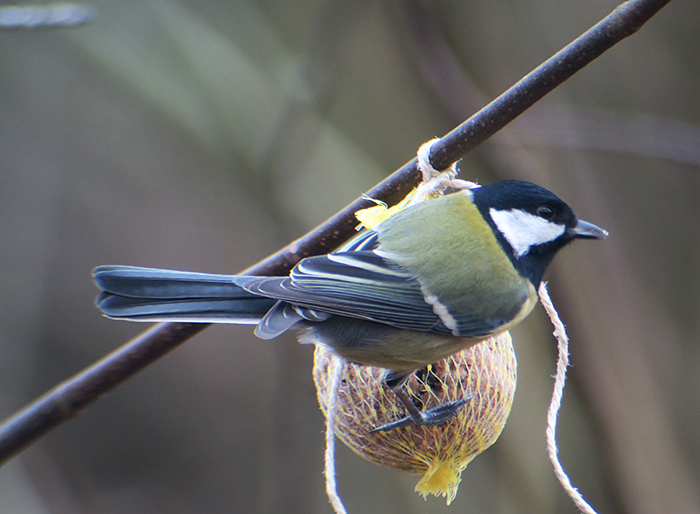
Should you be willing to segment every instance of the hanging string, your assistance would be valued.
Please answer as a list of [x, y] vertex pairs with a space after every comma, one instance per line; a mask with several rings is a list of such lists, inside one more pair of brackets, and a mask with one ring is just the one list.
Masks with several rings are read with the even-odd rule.
[[336, 514], [348, 514], [337, 491], [336, 473], [335, 464], [335, 422], [338, 399], [338, 393], [344, 366], [344, 359], [335, 355], [331, 354], [330, 359], [330, 368], [331, 385], [326, 416], [326, 436], [325, 467], [324, 471], [326, 482], [326, 490], [329, 500], [333, 507]]
[[568, 339], [565, 328], [549, 296], [546, 283], [542, 282], [539, 289], [539, 297], [555, 329], [554, 334], [558, 342], [558, 357], [554, 388], [547, 416], [547, 425], [546, 432], [547, 450], [556, 476], [565, 491], [582, 514], [597, 514], [595, 510], [586, 502], [580, 492], [574, 487], [559, 460], [556, 439], [556, 430], [558, 414], [561, 405], [566, 378], [567, 368], [569, 364]]

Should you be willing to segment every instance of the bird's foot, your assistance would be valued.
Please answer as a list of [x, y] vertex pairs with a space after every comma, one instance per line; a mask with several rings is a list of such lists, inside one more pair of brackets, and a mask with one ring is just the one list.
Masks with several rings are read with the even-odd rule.
[[418, 425], [433, 426], [441, 424], [447, 421], [457, 414], [473, 397], [473, 395], [457, 400], [448, 402], [424, 411], [418, 410], [411, 401], [411, 408], [406, 404], [401, 394], [397, 395], [407, 407], [409, 414], [405, 417], [378, 427], [370, 431], [371, 433], [386, 431], [412, 424]]

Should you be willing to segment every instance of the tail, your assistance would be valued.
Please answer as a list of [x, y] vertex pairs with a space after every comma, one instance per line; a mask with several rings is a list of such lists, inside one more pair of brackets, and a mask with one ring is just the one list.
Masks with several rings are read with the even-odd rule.
[[231, 275], [219, 275], [124, 266], [100, 266], [93, 271], [94, 281], [103, 291], [95, 302], [106, 317], [136, 321], [150, 321], [209, 322], [245, 324], [257, 324], [275, 304], [276, 300], [255, 295], [244, 290], [235, 281], [244, 278]]

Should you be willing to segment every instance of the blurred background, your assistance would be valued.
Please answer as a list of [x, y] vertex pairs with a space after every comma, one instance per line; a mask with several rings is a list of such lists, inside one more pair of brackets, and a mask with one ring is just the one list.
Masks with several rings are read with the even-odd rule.
[[[91, 269], [100, 264], [125, 264], [224, 273], [240, 271], [316, 226], [414, 156], [420, 143], [445, 133], [615, 8], [613, 0], [381, 0], [183, 0], [95, 1], [95, 23], [70, 29], [0, 31], [0, 413], [4, 418], [148, 327], [103, 319], [95, 308]], [[574, 483], [601, 513], [700, 514], [700, 29], [700, 3], [675, 0], [634, 36], [612, 49], [462, 161], [462, 177], [484, 183], [507, 178], [532, 179], [570, 202], [579, 216], [611, 231], [607, 242], [577, 243], [560, 254], [547, 276], [553, 298], [570, 331], [572, 362], [559, 430], [561, 458]], [[312, 350], [292, 340], [256, 341], [249, 327], [215, 326], [194, 338], [0, 468], [0, 513], [330, 513], [323, 482], [324, 425], [311, 378]], [[500, 440], [465, 469], [457, 499], [447, 508], [443, 498], [424, 500], [412, 491], [418, 479], [369, 464], [340, 445], [337, 450], [339, 491], [350, 513], [576, 513], [556, 481], [545, 452], [545, 416], [553, 382], [557, 346], [541, 307], [513, 332], [520, 376], [513, 411]]]

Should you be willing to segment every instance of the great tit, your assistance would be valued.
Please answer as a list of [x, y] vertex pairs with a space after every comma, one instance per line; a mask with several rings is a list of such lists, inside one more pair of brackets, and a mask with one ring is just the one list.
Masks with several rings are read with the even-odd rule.
[[271, 339], [294, 327], [301, 343], [325, 344], [348, 361], [387, 369], [386, 382], [410, 412], [407, 419], [419, 424], [438, 424], [452, 416], [468, 399], [457, 400], [428, 411], [419, 411], [401, 389], [404, 381], [413, 372], [513, 327], [527, 316], [537, 302], [537, 291], [544, 273], [557, 251], [576, 238], [603, 239], [608, 232], [590, 223], [577, 219], [571, 208], [550, 191], [529, 182], [506, 181], [459, 191], [409, 207], [370, 229], [366, 229], [332, 253], [303, 259], [286, 277], [222, 275], [122, 266], [101, 266], [94, 270], [95, 281], [103, 291], [96, 304], [107, 317], [137, 321], [166, 321], [256, 324], [255, 334], [262, 339]]

